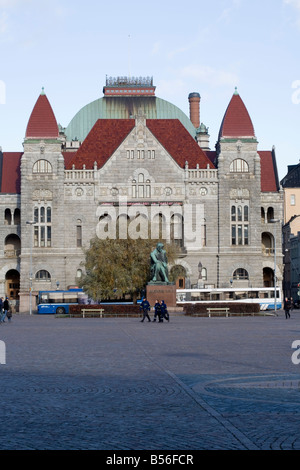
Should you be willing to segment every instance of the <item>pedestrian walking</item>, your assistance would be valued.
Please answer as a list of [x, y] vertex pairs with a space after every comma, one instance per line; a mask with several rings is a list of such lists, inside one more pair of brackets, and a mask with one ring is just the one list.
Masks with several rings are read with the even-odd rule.
[[144, 298], [140, 306], [140, 310], [144, 311], [143, 312], [143, 317], [141, 321], [142, 322], [147, 318], [150, 323], [151, 321], [151, 320], [149, 316], [150, 306], [150, 305], [147, 299], [145, 298]]
[[8, 299], [8, 298], [7, 296], [3, 303], [3, 313], [1, 318], [1, 322], [4, 323], [5, 321], [5, 319], [9, 311], [10, 307]]
[[159, 321], [160, 321], [161, 315], [161, 305], [159, 301], [160, 300], [156, 300], [154, 307], [154, 317], [153, 322], [157, 322], [156, 321], [157, 316]]
[[9, 324], [11, 322], [12, 316], [12, 311], [11, 307], [10, 307], [7, 313], [7, 317]]
[[165, 318], [169, 323], [169, 314], [168, 312], [166, 303], [165, 303], [163, 299], [161, 302], [161, 315], [163, 320]]
[[284, 303], [284, 307], [285, 315], [286, 319], [290, 318], [291, 303], [290, 299], [286, 297]]

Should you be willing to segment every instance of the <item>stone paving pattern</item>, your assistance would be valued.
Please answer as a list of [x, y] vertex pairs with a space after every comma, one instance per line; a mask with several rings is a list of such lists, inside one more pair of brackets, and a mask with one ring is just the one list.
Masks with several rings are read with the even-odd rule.
[[0, 339], [6, 343], [6, 365], [0, 365], [1, 426], [2, 434], [0, 450], [76, 450], [195, 450], [300, 449], [300, 365], [294, 365], [291, 360], [293, 340], [300, 340], [300, 311], [293, 310], [291, 320], [286, 320], [281, 310], [277, 317], [195, 318], [172, 314], [170, 323], [140, 323], [139, 318], [92, 318], [80, 319], [20, 314], [13, 316], [12, 322], [0, 325]]

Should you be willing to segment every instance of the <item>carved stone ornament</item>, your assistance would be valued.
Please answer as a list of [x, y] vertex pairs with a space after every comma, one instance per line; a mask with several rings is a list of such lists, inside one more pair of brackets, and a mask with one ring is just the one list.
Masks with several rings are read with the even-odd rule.
[[236, 189], [231, 189], [230, 194], [230, 198], [233, 199], [249, 199], [250, 195], [249, 190], [247, 189], [238, 188]]
[[53, 199], [53, 195], [52, 191], [44, 189], [38, 189], [33, 192], [32, 199], [35, 200], [51, 200]]
[[76, 188], [75, 193], [76, 196], [79, 197], [83, 196], [84, 191], [83, 190], [81, 187], [77, 187], [79, 188]]
[[113, 196], [117, 196], [119, 192], [118, 188], [114, 187], [111, 189], [111, 195]]

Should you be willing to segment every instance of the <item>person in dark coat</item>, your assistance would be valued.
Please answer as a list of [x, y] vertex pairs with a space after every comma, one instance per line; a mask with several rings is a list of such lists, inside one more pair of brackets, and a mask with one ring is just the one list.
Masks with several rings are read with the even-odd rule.
[[151, 320], [149, 316], [150, 306], [150, 305], [147, 299], [145, 298], [144, 298], [140, 306], [140, 310], [144, 311], [143, 312], [143, 317], [141, 321], [142, 322], [147, 318], [150, 323], [151, 321]]
[[159, 301], [157, 299], [156, 302], [154, 306], [154, 317], [153, 322], [157, 321], [156, 320], [156, 318], [157, 316], [159, 321], [161, 317], [161, 305]]
[[290, 299], [289, 300], [286, 296], [284, 303], [284, 305], [285, 315], [286, 319], [290, 318], [290, 312], [292, 305]]
[[9, 311], [10, 307], [8, 299], [8, 298], [7, 296], [3, 303], [3, 309], [4, 311], [1, 318], [1, 322], [5, 322], [5, 319]]
[[169, 314], [168, 312], [166, 303], [165, 303], [163, 299], [161, 302], [161, 315], [163, 320], [165, 318], [169, 323]]

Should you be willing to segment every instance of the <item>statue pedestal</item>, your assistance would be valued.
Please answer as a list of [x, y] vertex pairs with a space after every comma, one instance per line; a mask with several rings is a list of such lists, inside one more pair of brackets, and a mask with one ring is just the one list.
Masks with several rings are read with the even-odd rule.
[[168, 308], [176, 307], [176, 284], [158, 283], [149, 283], [146, 287], [146, 293], [147, 299], [152, 307], [154, 307], [156, 300], [164, 300]]

